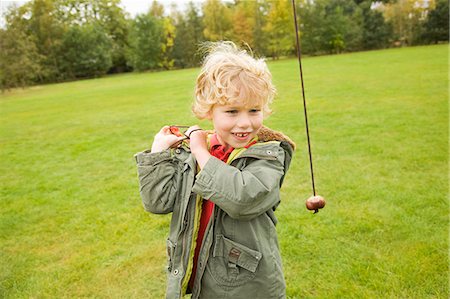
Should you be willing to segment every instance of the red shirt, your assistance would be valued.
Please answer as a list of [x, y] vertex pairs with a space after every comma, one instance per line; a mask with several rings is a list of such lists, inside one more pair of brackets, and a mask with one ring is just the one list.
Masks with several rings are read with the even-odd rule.
[[[202, 204], [202, 208], [199, 229], [196, 241], [196, 245], [194, 254], [193, 267], [189, 283], [191, 291], [193, 288], [197, 266], [199, 252], [201, 247], [206, 229], [214, 209], [214, 202], [207, 200], [203, 200]], [[234, 149], [232, 146], [227, 149], [219, 141], [216, 134], [213, 134], [210, 139], [210, 154], [226, 163], [230, 155]], [[253, 141], [246, 146], [247, 149], [257, 141]]]

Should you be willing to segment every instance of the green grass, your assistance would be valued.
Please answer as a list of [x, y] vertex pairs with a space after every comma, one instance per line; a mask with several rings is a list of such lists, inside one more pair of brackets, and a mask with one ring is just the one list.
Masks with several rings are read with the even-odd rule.
[[[311, 193], [297, 63], [292, 59], [269, 63], [279, 95], [273, 105], [274, 113], [265, 123], [291, 136], [299, 146], [282, 191], [282, 202], [277, 213], [279, 220], [278, 230], [287, 284], [287, 293], [289, 298], [448, 298], [448, 98], [448, 45], [440, 45], [307, 58], [303, 60], [317, 189], [328, 201], [326, 208], [314, 216], [304, 208], [304, 201]], [[141, 206], [133, 154], [150, 146], [153, 134], [164, 124], [196, 124], [190, 109], [197, 69], [155, 73], [119, 75], [100, 79], [34, 87], [0, 95], [1, 136], [0, 298], [163, 298], [165, 288], [165, 242], [170, 216], [147, 215]]]

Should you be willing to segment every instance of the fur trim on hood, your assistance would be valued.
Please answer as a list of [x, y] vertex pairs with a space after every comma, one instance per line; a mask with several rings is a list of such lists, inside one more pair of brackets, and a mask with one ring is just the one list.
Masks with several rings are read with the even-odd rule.
[[285, 141], [289, 143], [293, 149], [294, 151], [296, 148], [296, 144], [287, 136], [281, 132], [275, 131], [265, 126], [262, 126], [262, 127], [258, 133], [258, 137], [260, 142], [275, 141]]
[[[296, 146], [296, 144], [286, 135], [281, 132], [273, 130], [263, 125], [257, 135], [259, 140], [259, 142], [278, 141], [284, 141], [290, 144], [290, 145], [295, 152]], [[214, 134], [215, 130], [206, 130], [206, 132], [210, 134]]]
[[[286, 135], [281, 132], [273, 130], [263, 125], [257, 135], [259, 140], [259, 142], [278, 141], [284, 141], [290, 144], [290, 145], [295, 152], [296, 146], [296, 144]], [[208, 134], [213, 134], [215, 130], [207, 130]]]

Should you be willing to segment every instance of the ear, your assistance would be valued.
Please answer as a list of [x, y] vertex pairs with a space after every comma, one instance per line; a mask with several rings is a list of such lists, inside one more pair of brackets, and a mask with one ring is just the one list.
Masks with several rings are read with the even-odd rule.
[[212, 109], [211, 109], [206, 113], [205, 118], [205, 119], [210, 120], [212, 120]]

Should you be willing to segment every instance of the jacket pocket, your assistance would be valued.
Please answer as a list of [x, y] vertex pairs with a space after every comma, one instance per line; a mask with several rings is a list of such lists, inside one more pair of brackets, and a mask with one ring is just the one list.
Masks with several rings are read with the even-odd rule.
[[251, 280], [255, 277], [255, 273], [262, 257], [262, 254], [243, 245], [235, 242], [221, 235], [217, 235], [212, 257], [208, 262], [208, 268], [212, 277], [216, 280], [219, 285], [228, 286], [240, 286]]
[[170, 273], [172, 270], [174, 254], [175, 250], [175, 246], [173, 242], [171, 242], [168, 238], [167, 240], [167, 271]]

